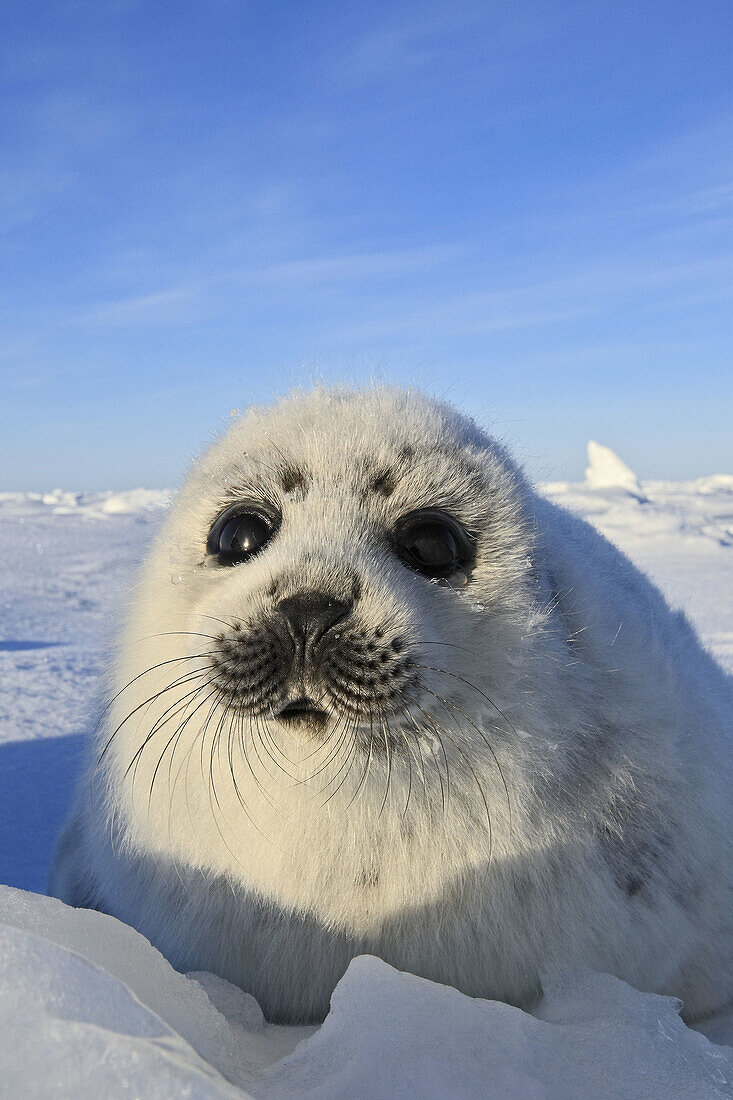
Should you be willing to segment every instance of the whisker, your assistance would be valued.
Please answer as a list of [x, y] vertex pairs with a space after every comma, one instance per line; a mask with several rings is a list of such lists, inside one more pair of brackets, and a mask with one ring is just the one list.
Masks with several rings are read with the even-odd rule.
[[[438, 776], [441, 796], [442, 813], [445, 818], [447, 802], [447, 797], [439, 762], [432, 745], [428, 740], [428, 747], [433, 759]], [[419, 743], [419, 736], [423, 732], [411, 712], [405, 707], [405, 713], [415, 727], [415, 738]], [[446, 766], [446, 783], [448, 776], [448, 762], [444, 747], [441, 740], [441, 746], [445, 760]]]
[[166, 692], [193, 680], [200, 676], [206, 675], [208, 669], [204, 668], [193, 670], [185, 674], [144, 700], [131, 711], [127, 715], [112, 732], [105, 743], [96, 761], [93, 773], [90, 782], [90, 797], [92, 797], [97, 773], [102, 762], [116, 736], [127, 722], [144, 707], [151, 704]]
[[[214, 776], [214, 760], [215, 756], [221, 772], [221, 758], [220, 754], [221, 744], [221, 734], [227, 715], [227, 708], [222, 706], [219, 720], [216, 726], [212, 737], [211, 750], [209, 764], [209, 778], [212, 792], [220, 813], [224, 816], [224, 812], [222, 808], [216, 788]], [[223, 823], [228, 824], [225, 817]], [[221, 700], [217, 700], [218, 706]]]
[[136, 640], [137, 644], [141, 644], [143, 642], [165, 637], [178, 637], [176, 636], [202, 638], [210, 641], [216, 643], [217, 639], [215, 636], [199, 632], [178, 630], [176, 631], [166, 631], [144, 636]]
[[[132, 778], [132, 785], [134, 786], [138, 764], [147, 745], [171, 718], [184, 712], [200, 691], [205, 689], [212, 681], [208, 680], [205, 684], [198, 685], [166, 710], [158, 718], [138, 749], [123, 777], [125, 779], [136, 757], [137, 757]], [[180, 724], [169, 739], [160, 756], [152, 777], [148, 802], [148, 815], [150, 811], [154, 784], [158, 771], [168, 747], [174, 739], [180, 732], [181, 728]]]
[[[451, 792], [450, 767], [447, 753], [438, 728], [432, 723], [433, 731], [438, 740], [445, 765], [445, 776], [446, 780], [445, 789], [445, 808], [449, 807]], [[435, 758], [438, 769], [439, 777], [441, 774], [439, 764], [431, 745], [431, 750]], [[418, 729], [417, 724], [413, 716], [413, 721]]]
[[[358, 740], [356, 732], [359, 721], [358, 713], [349, 715], [345, 712], [341, 715], [344, 719], [344, 730], [338, 741], [335, 749], [327, 763], [336, 758], [344, 741], [351, 737], [345, 760], [323, 789], [327, 789], [328, 785], [336, 780], [344, 769], [348, 765], [344, 778], [323, 804], [324, 806], [341, 786], [350, 773], [354, 757], [358, 748]], [[357, 709], [361, 703], [362, 693], [361, 687], [358, 687], [357, 702]]]
[[489, 751], [496, 766], [500, 776], [504, 790], [507, 803], [510, 835], [513, 829], [512, 818], [512, 808], [510, 795], [507, 782], [502, 768], [494, 750], [484, 733], [476, 723], [457, 706], [443, 697], [432, 691], [423, 684], [423, 688], [443, 705], [452, 709], [468, 722], [479, 735]]
[[235, 629], [236, 620], [229, 622], [215, 616], [201, 612], [201, 616], [212, 620], [224, 626], [228, 629], [231, 630]]
[[[173, 715], [168, 712], [174, 708], [170, 708], [163, 714], [168, 716], [161, 722], [160, 717], [151, 730], [136, 750], [122, 777], [124, 782], [132, 769], [133, 771], [131, 786], [132, 795], [134, 807], [134, 788], [138, 764], [145, 749], [155, 735]], [[199, 685], [183, 698], [187, 701], [191, 701], [206, 685]], [[184, 709], [186, 702], [179, 700], [173, 705], [180, 710]], [[173, 712], [178, 714], [178, 709]]]
[[[226, 714], [226, 709], [222, 707], [222, 714], [212, 736], [211, 750], [209, 766], [209, 774], [208, 793], [212, 819], [223, 844], [236, 863], [244, 870], [244, 866], [238, 858], [227, 841], [222, 830], [214, 805], [214, 799], [221, 814], [223, 813], [216, 790], [213, 774], [214, 747], [218, 731]], [[207, 786], [203, 764], [203, 751], [209, 726], [215, 712], [221, 701], [221, 692], [217, 688], [217, 696], [212, 707], [207, 715], [202, 733], [201, 748], [202, 782], [205, 787]], [[228, 884], [234, 897], [236, 898], [236, 892], [233, 885], [230, 881]]]
[[277, 743], [276, 739], [272, 735], [269, 730], [267, 724], [263, 720], [262, 731], [262, 743], [265, 750], [275, 766], [292, 780], [297, 783], [298, 777], [277, 761], [268, 747], [268, 744], [271, 745], [273, 750], [278, 753], [286, 761], [293, 766], [297, 766], [297, 762], [291, 759]]
[[[174, 780], [172, 773], [173, 761], [179, 744], [188, 723], [196, 713], [200, 706], [205, 705], [208, 695], [194, 709], [190, 714], [186, 716], [186, 711], [193, 700], [189, 701], [184, 709], [183, 718], [174, 734], [175, 742], [169, 758], [167, 783], [169, 795], [168, 833], [170, 842], [171, 835], [173, 803], [177, 784], [180, 776], [181, 768], [180, 765]], [[188, 800], [188, 792], [186, 789], [185, 794], [189, 818], [193, 830], [194, 826]], [[151, 782], [151, 793], [155, 778], [155, 773]], [[167, 744], [161, 756], [167, 751]], [[209, 681], [206, 686], [210, 686], [213, 681]]]
[[[245, 760], [248, 766], [253, 779], [263, 797], [270, 807], [277, 813], [281, 813], [280, 809], [275, 805], [255, 771], [246, 749], [246, 734], [244, 722], [244, 714], [240, 712], [241, 721], [238, 723], [240, 746]], [[258, 761], [259, 761], [259, 756], [256, 749], [254, 728], [253, 727], [256, 720], [256, 716], [250, 716], [247, 726], [249, 733], [251, 746]]]
[[[517, 735], [517, 731], [511, 721], [504, 713], [484, 691], [467, 679], [455, 673], [437, 667], [421, 665], [416, 662], [416, 667], [450, 676], [470, 687], [485, 699], [507, 723], [511, 730]], [[494, 728], [500, 729], [499, 726]]]
[[[400, 727], [400, 731], [407, 747], [408, 773], [408, 791], [404, 809], [401, 814], [401, 818], [404, 822], [407, 814], [413, 785], [412, 762], [412, 756], [407, 739]], [[382, 718], [383, 725], [386, 724]]]
[[384, 796], [377, 817], [381, 817], [386, 805], [388, 797], [392, 772], [392, 758], [389, 740], [382, 725], [382, 731], [385, 745], [387, 760], [387, 772]]
[[210, 653], [202, 654], [187, 654], [162, 661], [145, 669], [134, 677], [114, 694], [105, 706], [102, 712], [102, 716], [107, 713], [116, 700], [137, 681], [147, 674], [167, 665], [187, 660], [206, 659], [210, 659]]
[[337, 820], [341, 820], [348, 812], [355, 801], [362, 787], [366, 780], [371, 764], [373, 752], [373, 745], [372, 738], [370, 735], [367, 761], [359, 782], [349, 802], [344, 810]]
[[[298, 778], [291, 775], [277, 760], [268, 746], [269, 736], [263, 722], [262, 714], [255, 715], [257, 739], [265, 754], [278, 772], [294, 780]], [[277, 774], [273, 775], [269, 768], [263, 763], [255, 746], [255, 751], [265, 772], [269, 778], [273, 780], [282, 791], [285, 785], [279, 778]]]
[[[355, 722], [353, 716], [343, 713], [338, 718], [329, 739], [335, 739], [335, 743], [327, 758], [318, 769], [310, 773], [305, 782], [310, 782], [327, 769], [332, 762], [337, 759], [343, 744], [348, 736], [350, 725]], [[324, 792], [339, 774], [342, 769], [340, 769], [313, 795], [314, 799]]]
[[358, 743], [355, 733], [357, 723], [353, 716], [351, 722], [347, 725], [346, 730], [351, 739], [344, 761], [326, 786], [331, 783], [343, 772], [343, 776], [338, 784], [322, 803], [322, 807], [326, 805], [339, 791], [350, 775]]
[[[235, 711], [230, 717], [227, 752], [232, 783], [238, 800], [245, 814], [252, 825], [260, 835], [276, 848], [283, 850], [271, 840], [259, 827], [250, 813], [242, 795], [237, 781], [233, 758], [233, 744], [236, 724], [243, 722], [244, 718], [242, 714]], [[246, 750], [243, 745], [243, 741], [240, 737], [240, 743], [242, 744], [243, 754], [246, 759]], [[250, 761], [246, 760], [248, 767]]]
[[[432, 823], [432, 806], [425, 768], [424, 759], [419, 737], [413, 733], [413, 738], [421, 771], [423, 792], [424, 798], [428, 809], [431, 825]], [[408, 731], [404, 730], [400, 725], [400, 731], [407, 744], [408, 752], [411, 752], [407, 735]], [[407, 710], [404, 706], [401, 711], [406, 714]]]
[[211, 772], [211, 766], [213, 762], [213, 736], [212, 740], [212, 750], [209, 767], [209, 780], [206, 779], [204, 759], [205, 755], [206, 739], [211, 722], [216, 711], [220, 704], [218, 691], [216, 688], [213, 693], [213, 702], [206, 715], [200, 735], [199, 753], [202, 785], [207, 791], [211, 815], [220, 837], [227, 847], [226, 842], [220, 829], [214, 808], [214, 799], [215, 791], [212, 791]]
[[[441, 727], [441, 731], [448, 739], [462, 758], [472, 775], [479, 791], [486, 813], [489, 837], [489, 853], [488, 864], [490, 867], [493, 857], [493, 832], [490, 812], [488, 803], [485, 793], [478, 777], [468, 758], [455, 740], [450, 735], [444, 727]], [[428, 721], [437, 729], [437, 724], [430, 714], [425, 711], [417, 704], [415, 704]]]

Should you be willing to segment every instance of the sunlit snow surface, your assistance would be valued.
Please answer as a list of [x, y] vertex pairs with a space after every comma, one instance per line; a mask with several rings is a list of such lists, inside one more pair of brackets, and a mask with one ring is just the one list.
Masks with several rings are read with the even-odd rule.
[[[604, 975], [575, 974], [550, 987], [535, 1017], [397, 972], [376, 959], [356, 959], [333, 995], [331, 1015], [319, 1030], [265, 1026], [251, 997], [208, 975], [195, 980], [178, 975], [144, 939], [109, 916], [68, 909], [56, 901], [2, 887], [0, 894], [0, 1093], [11, 1096], [139, 1097], [523, 1097], [733, 1097], [733, 1046], [715, 1045], [681, 1023], [674, 1000], [644, 995]], [[56, 833], [66, 811], [85, 736], [93, 725], [105, 659], [133, 573], [160, 521], [168, 494], [139, 490], [104, 494], [0, 494], [0, 882], [40, 893]], [[673, 604], [684, 608], [721, 664], [733, 672], [733, 476], [722, 475], [685, 483], [639, 482], [611, 451], [594, 447], [586, 483], [545, 485], [546, 496], [586, 517], [654, 579]], [[733, 1012], [704, 1025], [717, 1044], [733, 1043]]]

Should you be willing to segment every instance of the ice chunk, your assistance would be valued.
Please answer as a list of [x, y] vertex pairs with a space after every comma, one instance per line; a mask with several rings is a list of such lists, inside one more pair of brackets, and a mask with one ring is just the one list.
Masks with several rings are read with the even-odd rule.
[[[91, 910], [70, 908], [58, 900], [7, 887], [0, 887], [0, 927], [20, 929], [45, 940], [51, 945], [76, 953], [122, 984], [145, 1006], [195, 1049], [200, 1056], [230, 1080], [246, 1081], [248, 1068], [235, 1034], [198, 983], [175, 971], [157, 950], [141, 935], [115, 918]], [[14, 984], [10, 970], [6, 972], [9, 985], [2, 995], [11, 997]], [[45, 957], [50, 970], [54, 956], [63, 962], [63, 954], [52, 955], [50, 948]], [[14, 981], [25, 982], [21, 965]]]
[[170, 491], [149, 490], [141, 488], [141, 489], [112, 493], [105, 495], [98, 505], [100, 511], [106, 514], [125, 514], [150, 511], [167, 507], [170, 502]]
[[644, 494], [639, 481], [633, 470], [611, 449], [590, 439], [587, 445], [588, 466], [585, 472], [585, 482], [587, 486], [596, 489], [622, 489], [636, 496], [640, 499], [644, 499]]
[[209, 972], [191, 972], [186, 976], [199, 983], [206, 992], [211, 1002], [227, 1020], [249, 1031], [260, 1032], [264, 1029], [265, 1024], [262, 1010], [254, 997], [222, 978]]
[[122, 983], [82, 957], [24, 929], [0, 925], [0, 1076], [5, 1097], [102, 1097], [143, 1096], [148, 1100], [166, 1100], [173, 1095], [204, 1098], [235, 1098], [248, 1095], [227, 1082], [213, 1067], [207, 1064], [185, 1040], [139, 1000]]
[[503, 1003], [466, 997], [455, 990], [395, 970], [374, 957], [355, 958], [333, 995], [330, 1014], [319, 1031], [264, 1075], [265, 1092], [284, 1100], [335, 1100], [347, 1097], [419, 1096], [423, 1100], [475, 1097], [518, 1100], [603, 1097], [607, 1100], [717, 1099], [733, 1096], [733, 1051], [711, 1045], [707, 1039], [685, 1027], [678, 1014], [678, 1000], [639, 993], [613, 977], [590, 973], [570, 975], [550, 986], [537, 1018]]

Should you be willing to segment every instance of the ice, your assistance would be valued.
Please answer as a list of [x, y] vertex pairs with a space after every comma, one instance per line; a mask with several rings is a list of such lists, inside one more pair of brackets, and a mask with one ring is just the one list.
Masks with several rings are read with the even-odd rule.
[[[117, 987], [125, 993], [114, 993], [130, 1019], [134, 1014], [129, 1004], [143, 1005], [151, 1017], [195, 1051], [203, 1061], [231, 1080], [244, 1080], [248, 1069], [239, 1056], [237, 1037], [199, 983], [176, 972], [143, 936], [114, 918], [89, 910], [74, 910], [55, 899], [0, 886], [0, 925], [16, 963], [5, 968], [1, 997], [12, 1004], [14, 990], [40, 980], [42, 973], [48, 972], [39, 986], [47, 988], [50, 1001], [43, 1011], [61, 1009], [61, 1000], [51, 973], [55, 966], [70, 968], [69, 958], [84, 958], [87, 968], [72, 968], [75, 989], [87, 982], [89, 1005], [106, 1001]], [[79, 1007], [69, 1009], [90, 1023], [97, 1021], [100, 1027], [117, 1028], [95, 1015], [94, 1009], [84, 1007], [83, 990], [79, 992]], [[138, 1026], [144, 1029], [149, 1026], [142, 1015]], [[25, 977], [26, 955], [32, 973]], [[99, 985], [102, 972], [106, 981]]]
[[[258, 1097], [523, 1097], [733, 1097], [733, 1029], [733, 1009], [690, 1029], [682, 1023], [673, 1000], [638, 993], [613, 978], [585, 973], [546, 983], [546, 994], [534, 1016], [396, 972], [375, 958], [355, 959], [334, 993], [331, 1013], [321, 1028], [282, 1028], [265, 1023], [253, 998], [210, 974], [179, 975], [142, 936], [102, 913], [72, 910], [41, 895], [55, 837], [66, 813], [87, 734], [92, 727], [113, 632], [139, 562], [165, 511], [167, 492], [139, 489], [123, 492], [0, 493], [0, 881], [35, 893], [0, 886], [0, 1093], [12, 1097]], [[545, 485], [544, 494], [588, 519], [648, 573], [674, 606], [682, 606], [719, 662], [733, 672], [733, 475], [718, 474], [688, 482], [640, 481], [608, 447], [589, 445], [589, 473], [585, 482]]]
[[140, 489], [124, 492], [111, 493], [99, 502], [99, 508], [105, 514], [126, 514], [144, 511], [153, 511], [167, 507], [170, 500], [170, 494], [166, 491], [162, 492], [155, 490]]
[[0, 927], [0, 1086], [5, 1097], [106, 1097], [138, 1096], [153, 1100], [175, 1096], [202, 1098], [246, 1096], [245, 1092], [232, 1086], [197, 1054], [194, 1049], [125, 986], [78, 954], [61, 948], [42, 937], [6, 924]]
[[587, 445], [588, 466], [585, 472], [585, 479], [588, 486], [595, 489], [615, 488], [624, 490], [643, 500], [643, 495], [638, 478], [628, 465], [611, 449], [590, 439]]
[[264, 1031], [265, 1023], [261, 1008], [253, 996], [245, 992], [219, 976], [206, 972], [191, 972], [187, 976], [200, 984], [211, 1002], [229, 1021], [248, 1031], [259, 1032]]
[[255, 1097], [259, 1100], [343, 1100], [361, 1097], [479, 1098], [513, 1100], [597, 1097], [648, 1100], [733, 1097], [733, 1047], [716, 1046], [680, 1021], [678, 1000], [638, 992], [611, 976], [580, 971], [545, 983], [545, 995], [533, 1015], [499, 1002], [469, 998], [455, 990], [396, 970], [374, 956], [356, 957], [334, 992], [329, 1015], [320, 1029], [279, 1028], [264, 1023], [254, 999], [212, 975], [180, 976], [144, 938], [112, 918], [91, 911], [70, 909], [56, 900], [0, 887], [0, 1080], [8, 1097], [75, 1097]]
[[331, 1012], [318, 1033], [267, 1072], [264, 1081], [280, 1100], [334, 1100], [346, 1097], [497, 1098], [503, 1100], [604, 1097], [608, 1100], [703, 1099], [733, 1096], [733, 1049], [716, 1047], [681, 1023], [678, 1000], [639, 993], [614, 977], [582, 972], [550, 984], [535, 1017], [502, 1003], [466, 997], [455, 990], [395, 970], [379, 959], [363, 956], [354, 960], [331, 998]]

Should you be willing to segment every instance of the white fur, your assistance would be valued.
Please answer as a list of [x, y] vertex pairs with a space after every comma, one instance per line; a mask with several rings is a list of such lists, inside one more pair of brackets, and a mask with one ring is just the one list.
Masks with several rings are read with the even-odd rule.
[[[324, 1016], [332, 989], [353, 954], [371, 951], [396, 966], [483, 996], [529, 1005], [544, 973], [579, 963], [616, 974], [642, 989], [679, 995], [690, 1019], [714, 1011], [733, 996], [730, 696], [725, 680], [688, 625], [618, 551], [582, 522], [536, 496], [501, 448], [454, 410], [414, 392], [318, 390], [250, 411], [199, 461], [174, 505], [140, 578], [112, 676], [110, 704], [58, 855], [51, 888], [63, 900], [108, 911], [141, 930], [181, 970], [211, 970], [253, 992], [271, 1019], [306, 1020]], [[346, 719], [324, 740], [296, 737], [271, 718], [239, 719], [204, 691], [185, 698], [202, 680], [173, 681], [206, 666], [217, 633], [270, 612], [273, 580], [279, 593], [324, 588], [341, 598], [356, 574], [362, 590], [353, 614], [365, 630], [405, 639], [422, 684], [417, 704], [360, 729], [377, 746], [370, 759]], [[424, 505], [444, 508], [477, 534], [477, 560], [465, 587], [440, 586], [407, 569], [393, 553], [385, 534], [401, 515]], [[204, 554], [209, 527], [228, 500], [262, 493], [277, 501], [284, 519], [275, 539], [255, 558], [232, 568], [214, 567]], [[308, 484], [277, 488], [284, 464], [306, 472]], [[391, 494], [378, 489], [383, 470], [397, 472]], [[381, 751], [387, 732], [408, 751]]]

